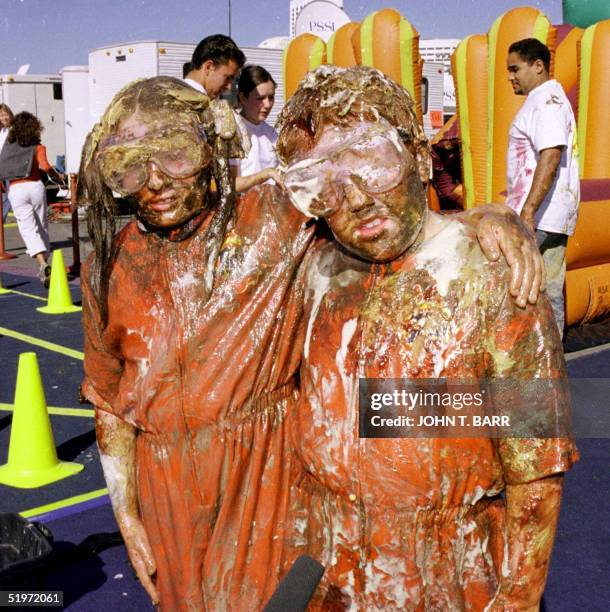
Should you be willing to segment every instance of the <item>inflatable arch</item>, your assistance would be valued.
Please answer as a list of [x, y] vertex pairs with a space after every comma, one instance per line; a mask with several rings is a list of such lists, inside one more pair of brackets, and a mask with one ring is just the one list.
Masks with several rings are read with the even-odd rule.
[[286, 99], [293, 94], [300, 81], [308, 71], [327, 61], [336, 65], [346, 67], [357, 65], [366, 65], [376, 67], [407, 89], [415, 99], [420, 122], [422, 118], [422, 101], [421, 90], [423, 62], [419, 52], [419, 32], [395, 9], [384, 9], [370, 14], [360, 24], [352, 22], [344, 25], [330, 38], [327, 45], [321, 39], [309, 34], [300, 35], [291, 41], [284, 53], [284, 70]]
[[552, 26], [544, 15], [532, 7], [509, 10], [496, 20], [487, 35], [471, 35], [460, 42], [452, 58], [460, 131], [465, 208], [491, 201], [505, 201], [506, 169], [505, 163], [509, 126], [525, 98], [514, 95], [509, 85], [506, 70], [506, 55], [511, 43], [522, 38], [535, 37], [548, 45], [552, 53], [551, 73], [562, 84], [575, 110], [578, 132], [577, 136], [581, 179], [581, 202], [576, 232], [568, 241], [566, 285], [566, 324], [571, 325], [590, 322], [610, 315], [610, 155], [610, 115], [607, 111], [610, 94], [610, 19], [591, 25], [586, 30], [570, 25]]
[[353, 42], [353, 38], [359, 30], [360, 24], [356, 22], [350, 22], [340, 27], [330, 38], [327, 43], [327, 60], [329, 64], [346, 68], [354, 66], [358, 64], [354, 50]]
[[[610, 19], [600, 21], [610, 9], [607, 0], [589, 0], [586, 20], [576, 18], [575, 8], [579, 1], [564, 1], [565, 25], [554, 26], [537, 9], [525, 7], [511, 10], [497, 18], [486, 35], [476, 34], [462, 40], [452, 57], [461, 144], [464, 204], [468, 208], [492, 201], [504, 202], [506, 185], [506, 153], [510, 125], [524, 98], [515, 96], [509, 83], [506, 68], [507, 50], [513, 41], [528, 37], [536, 37], [547, 45], [552, 51], [551, 73], [562, 85], [572, 103], [577, 119], [581, 177], [581, 203], [576, 234], [568, 241], [566, 287], [566, 324], [571, 325], [589, 322], [610, 315], [610, 145], [610, 114], [607, 109], [610, 98]], [[288, 98], [307, 72], [326, 62], [346, 67], [360, 64], [374, 66], [404, 86], [415, 98], [421, 119], [421, 97], [422, 63], [418, 48], [419, 32], [393, 8], [370, 13], [361, 23], [347, 23], [333, 35], [327, 44], [311, 34], [300, 35], [291, 42], [284, 54], [285, 91]]]
[[585, 323], [610, 316], [610, 117], [608, 111], [608, 101], [610, 97], [610, 18], [588, 27], [582, 34], [579, 41], [577, 125], [581, 182], [581, 199], [578, 222], [574, 235], [569, 239], [566, 257], [567, 263], [566, 286], [566, 320], [568, 324]]
[[312, 34], [306, 33], [294, 38], [283, 52], [283, 73], [285, 98], [288, 99], [296, 90], [300, 81], [309, 72], [326, 63], [326, 44], [322, 39]]

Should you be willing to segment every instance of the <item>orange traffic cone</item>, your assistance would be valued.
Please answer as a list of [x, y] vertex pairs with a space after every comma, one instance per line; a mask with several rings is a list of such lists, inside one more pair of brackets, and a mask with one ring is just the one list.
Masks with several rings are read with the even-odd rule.
[[41, 378], [35, 352], [20, 353], [8, 457], [8, 462], [0, 467], [0, 483], [19, 488], [36, 488], [60, 480], [81, 471], [84, 466], [78, 463], [64, 462], [58, 460]]
[[50, 280], [50, 285], [47, 306], [37, 308], [38, 311], [48, 314], [60, 314], [80, 311], [82, 308], [78, 306], [74, 306], [72, 302], [67, 276], [64, 264], [62, 251], [58, 249], [53, 252], [52, 264]]

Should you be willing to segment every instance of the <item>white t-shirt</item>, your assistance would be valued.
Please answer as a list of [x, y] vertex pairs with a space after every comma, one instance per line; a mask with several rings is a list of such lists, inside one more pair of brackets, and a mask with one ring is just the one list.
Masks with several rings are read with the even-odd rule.
[[5, 143], [7, 137], [10, 130], [9, 128], [0, 128], [0, 151], [1, 151]]
[[245, 127], [250, 137], [251, 143], [251, 148], [247, 156], [242, 159], [232, 160], [231, 164], [237, 167], [237, 176], [248, 176], [270, 167], [275, 167], [279, 164], [275, 152], [275, 146], [278, 136], [277, 132], [270, 125], [265, 122], [257, 124], [253, 124], [240, 115], [239, 118]]
[[183, 81], [190, 86], [195, 89], [201, 92], [202, 93], [207, 95], [207, 93], [203, 85], [196, 81], [192, 79], [186, 78], [183, 79]]
[[580, 192], [576, 124], [571, 106], [560, 84], [554, 79], [545, 82], [531, 91], [510, 127], [507, 157], [507, 195], [506, 204], [519, 214], [531, 189], [536, 167], [542, 150], [553, 147], [564, 146], [560, 163], [555, 181], [543, 201], [535, 216], [537, 229], [570, 235], [575, 231]]

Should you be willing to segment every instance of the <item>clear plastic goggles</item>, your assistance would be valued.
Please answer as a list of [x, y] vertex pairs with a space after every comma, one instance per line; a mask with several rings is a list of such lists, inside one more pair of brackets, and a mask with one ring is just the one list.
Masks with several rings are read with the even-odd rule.
[[193, 128], [167, 128], [148, 133], [140, 138], [125, 138], [118, 135], [112, 135], [101, 141], [97, 157], [97, 165], [107, 186], [114, 191], [124, 195], [134, 195], [148, 182], [148, 162], [153, 161], [168, 176], [175, 179], [187, 178], [200, 172], [211, 160], [210, 150], [205, 143], [204, 137]]
[[374, 196], [390, 191], [399, 185], [403, 179], [406, 167], [405, 148], [397, 135], [379, 130], [371, 130], [356, 134], [344, 142], [325, 150], [323, 156], [302, 160], [287, 167], [284, 176], [284, 185], [293, 204], [304, 214], [311, 217], [328, 216], [337, 210], [353, 188]]

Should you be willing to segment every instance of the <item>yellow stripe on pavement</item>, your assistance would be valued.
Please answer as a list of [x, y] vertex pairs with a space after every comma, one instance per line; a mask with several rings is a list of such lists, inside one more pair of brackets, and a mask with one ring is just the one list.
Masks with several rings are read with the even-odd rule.
[[[94, 409], [70, 408], [49, 406], [47, 409], [48, 413], [52, 415], [69, 416], [93, 418], [95, 415]], [[13, 404], [0, 403], [0, 410], [13, 412]]]
[[46, 298], [32, 294], [27, 293], [16, 290], [11, 289], [7, 289], [7, 293], [13, 293], [18, 295], [23, 296], [42, 301], [47, 301], [47, 298]]
[[42, 348], [63, 354], [76, 359], [83, 360], [84, 358], [84, 353], [64, 346], [43, 340], [24, 334], [2, 327], [0, 327], [0, 335], [4, 335]]
[[75, 496], [45, 505], [21, 512], [20, 515], [26, 518], [36, 517], [58, 509], [66, 507], [101, 497], [108, 494], [108, 488], [103, 488], [87, 493]]

